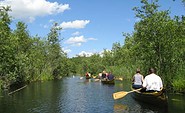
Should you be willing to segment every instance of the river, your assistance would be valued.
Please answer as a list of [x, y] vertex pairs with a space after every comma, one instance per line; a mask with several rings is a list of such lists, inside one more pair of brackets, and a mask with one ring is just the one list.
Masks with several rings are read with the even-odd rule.
[[116, 81], [115, 85], [105, 85], [98, 81], [94, 81], [93, 79], [88, 80], [84, 79], [80, 79], [77, 75], [72, 77], [67, 77], [60, 80], [56, 80], [44, 82], [37, 82], [29, 84], [27, 87], [21, 90], [10, 95], [4, 94], [0, 94], [0, 113], [181, 113], [185, 112], [185, 95], [180, 95], [168, 94], [168, 108], [161, 108], [139, 102], [133, 99], [130, 94], [126, 95], [124, 98], [116, 100], [112, 99], [112, 94], [116, 92], [121, 90], [128, 91], [130, 90], [130, 81]]

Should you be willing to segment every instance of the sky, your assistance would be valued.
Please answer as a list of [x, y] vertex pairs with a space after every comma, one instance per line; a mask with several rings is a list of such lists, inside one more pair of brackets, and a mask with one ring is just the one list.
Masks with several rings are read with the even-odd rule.
[[[67, 54], [69, 58], [73, 57], [77, 55], [81, 55], [86, 54], [87, 56], [96, 53], [100, 53], [104, 50], [111, 50], [113, 43], [120, 42], [118, 43], [124, 44], [124, 38], [123, 33], [132, 33], [134, 30], [134, 25], [139, 19], [135, 17], [135, 13], [132, 9], [137, 6], [138, 7], [142, 5], [139, 0], [0, 0], [0, 6], [10, 5], [12, 10], [10, 14], [13, 18], [11, 26], [12, 29], [15, 29], [15, 26], [18, 21], [22, 21], [26, 23], [29, 32], [31, 36], [37, 35], [44, 38], [49, 33], [52, 26], [54, 22], [58, 23], [61, 28], [62, 26], [61, 34], [59, 38], [61, 47]], [[185, 6], [181, 1], [183, 0], [159, 0], [160, 10], [170, 10], [172, 18], [175, 15], [180, 16], [185, 14]]]

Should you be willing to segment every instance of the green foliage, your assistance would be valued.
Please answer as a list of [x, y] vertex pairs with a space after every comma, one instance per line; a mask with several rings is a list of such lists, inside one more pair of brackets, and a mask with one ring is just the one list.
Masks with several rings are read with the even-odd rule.
[[59, 41], [60, 41], [59, 39], [60, 33], [58, 32], [62, 29], [60, 28], [59, 28], [57, 23], [54, 23], [53, 27], [51, 28], [50, 33], [49, 33], [47, 38], [48, 42], [48, 54], [47, 59], [48, 63], [51, 68], [51, 74], [52, 74], [54, 78], [58, 78], [63, 72], [63, 74], [67, 74], [69, 73], [69, 69], [67, 67], [65, 70], [65, 66], [68, 67], [67, 61], [65, 57], [66, 57], [60, 46]]
[[124, 33], [125, 40], [123, 46], [119, 43], [113, 43], [112, 50], [109, 51], [105, 50], [101, 55], [95, 54], [89, 57], [83, 56], [79, 56], [72, 58], [68, 58], [61, 48], [60, 41], [60, 32], [61, 28], [55, 22], [48, 35], [45, 39], [38, 36], [30, 36], [26, 24], [22, 22], [18, 22], [14, 31], [10, 29], [11, 18], [8, 14], [10, 7], [3, 7], [0, 11], [0, 81], [1, 88], [7, 88], [12, 85], [22, 83], [40, 80], [43, 81], [58, 78], [72, 74], [78, 74], [83, 75], [87, 72], [96, 75], [104, 70], [108, 72], [112, 72], [115, 76], [131, 79], [135, 72], [136, 68], [140, 68], [143, 75], [146, 75], [148, 68], [153, 67], [157, 69], [157, 74], [161, 76], [166, 86], [170, 87], [172, 86], [175, 91], [185, 92], [185, 80], [184, 82], [185, 68], [185, 16], [170, 18], [170, 10], [160, 11], [159, 10], [158, 0], [154, 0], [149, 3], [148, 0], [141, 0], [142, 6], [133, 9], [136, 13], [136, 17], [140, 19], [134, 26], [134, 31], [132, 34]]
[[183, 71], [185, 68], [185, 26], [185, 17], [183, 16], [181, 17], [177, 16], [173, 18], [170, 17], [170, 10], [160, 11], [158, 10], [159, 6], [157, 2], [158, 0], [151, 1], [151, 3], [148, 2], [148, 0], [141, 0], [142, 6], [140, 7], [136, 7], [133, 9], [136, 13], [136, 17], [141, 19], [136, 24], [135, 22], [134, 30], [133, 34], [129, 34], [125, 33], [123, 35], [125, 38], [123, 46], [119, 43], [113, 43], [112, 50], [107, 52], [105, 49], [101, 57], [94, 55], [90, 57], [82, 57], [72, 58], [71, 60], [75, 65], [76, 72], [84, 74], [87, 71], [95, 73], [98, 73], [104, 70], [108, 72], [110, 71], [116, 76], [123, 76], [124, 78], [131, 79], [134, 74], [136, 69], [140, 68], [143, 75], [148, 75], [148, 68], [153, 67], [157, 69], [157, 74], [161, 76], [164, 82], [165, 86], [169, 87], [173, 86], [172, 90], [173, 89], [177, 91], [184, 91], [184, 87], [185, 83], [182, 76], [185, 74], [185, 71]]
[[37, 36], [33, 37], [30, 36], [26, 24], [22, 22], [18, 22], [16, 25], [16, 30], [12, 31], [9, 26], [11, 22], [11, 18], [8, 14], [8, 11], [11, 11], [9, 7], [2, 7], [1, 11], [0, 12], [0, 47], [1, 45], [0, 52], [0, 84], [1, 88], [8, 88], [12, 85], [16, 85], [28, 82], [40, 80], [49, 80], [63, 76], [65, 76], [69, 74], [70, 73], [70, 69], [65, 67], [70, 67], [66, 55], [62, 50], [59, 43], [59, 37], [60, 35], [58, 31], [62, 29], [58, 27], [57, 26], [56, 22], [54, 25], [51, 29], [46, 40]]
[[8, 86], [10, 83], [11, 82], [7, 79], [9, 74], [13, 73], [13, 69], [11, 68], [13, 68], [15, 56], [14, 55], [14, 43], [13, 45], [14, 39], [11, 38], [11, 30], [9, 26], [11, 22], [10, 16], [8, 15], [8, 11], [10, 11], [10, 8], [8, 7], [2, 7], [2, 9], [0, 11], [0, 77], [3, 78], [2, 80], [7, 82], [0, 82], [2, 83], [1, 87]]
[[172, 83], [174, 90], [174, 91], [179, 92], [185, 92], [185, 78], [176, 78], [178, 79], [174, 79]]
[[[169, 15], [169, 11], [158, 11], [158, 6], [155, 2], [157, 2], [158, 1], [154, 1], [154, 2], [149, 4], [147, 0], [142, 0], [143, 6], [140, 7], [142, 8], [133, 8], [136, 12], [136, 17], [140, 18], [141, 20], [135, 24], [135, 31], [132, 37], [130, 38], [132, 39], [134, 43], [132, 48], [132, 52], [128, 51], [132, 55], [136, 57], [131, 58], [130, 65], [131, 66], [133, 65], [132, 61], [135, 61], [135, 65], [140, 63], [140, 67], [144, 70], [146, 70], [150, 67], [152, 67], [156, 68], [158, 73], [163, 79], [165, 84], [171, 86], [172, 80], [177, 77], [181, 75], [177, 74], [183, 69], [184, 61], [184, 55], [185, 51], [184, 50], [185, 46], [184, 42], [185, 38], [185, 34], [184, 30], [185, 26], [184, 21], [184, 16], [180, 17], [176, 16], [173, 20]], [[175, 86], [179, 86], [182, 87], [184, 83], [180, 84], [176, 84], [174, 81]], [[145, 74], [147, 74], [146, 71]], [[180, 73], [183, 74], [185, 73]]]

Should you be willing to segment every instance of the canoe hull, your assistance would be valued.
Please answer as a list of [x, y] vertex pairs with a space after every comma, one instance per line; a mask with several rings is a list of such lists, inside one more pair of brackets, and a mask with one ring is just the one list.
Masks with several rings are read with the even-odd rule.
[[162, 91], [158, 92], [151, 92], [153, 93], [149, 92], [144, 92], [136, 91], [132, 93], [132, 97], [137, 100], [143, 102], [154, 105], [161, 106], [162, 107], [163, 106], [167, 106], [167, 97], [163, 89]]
[[104, 84], [115, 84], [114, 80], [102, 80], [100, 81]]
[[91, 77], [87, 77], [86, 75], [86, 79], [91, 79]]

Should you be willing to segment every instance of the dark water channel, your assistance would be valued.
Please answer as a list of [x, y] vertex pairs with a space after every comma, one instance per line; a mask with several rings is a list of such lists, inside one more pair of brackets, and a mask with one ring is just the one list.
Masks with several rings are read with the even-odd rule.
[[116, 85], [104, 85], [100, 82], [92, 80], [80, 79], [80, 77], [68, 77], [61, 80], [44, 82], [39, 82], [30, 84], [25, 88], [11, 95], [7, 95], [0, 94], [0, 113], [168, 113], [185, 113], [185, 95], [168, 95], [168, 108], [161, 108], [146, 104], [136, 101], [132, 98], [130, 94], [123, 98], [118, 100], [114, 100], [111, 95], [115, 92], [123, 90], [128, 91], [130, 90], [130, 81], [116, 81]]

